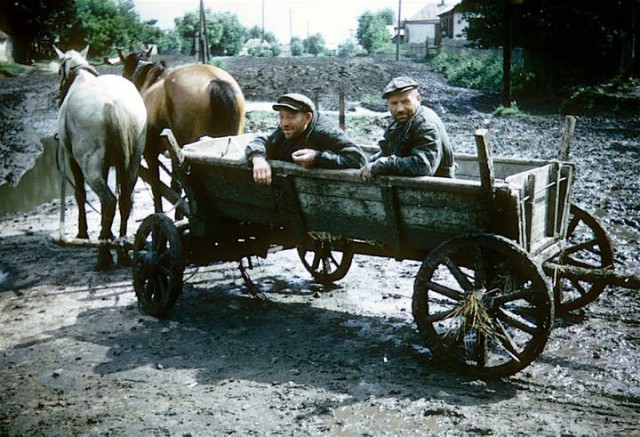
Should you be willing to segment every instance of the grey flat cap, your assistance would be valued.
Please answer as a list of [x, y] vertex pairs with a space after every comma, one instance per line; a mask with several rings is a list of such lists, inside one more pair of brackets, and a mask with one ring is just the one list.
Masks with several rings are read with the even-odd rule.
[[313, 102], [307, 97], [301, 94], [295, 93], [289, 93], [281, 96], [277, 98], [277, 103], [272, 106], [274, 110], [286, 109], [291, 111], [300, 112], [315, 112], [315, 106]]
[[383, 91], [382, 98], [387, 99], [391, 95], [397, 93], [402, 93], [414, 89], [418, 88], [418, 83], [410, 77], [405, 76], [401, 76], [393, 79], [387, 84]]

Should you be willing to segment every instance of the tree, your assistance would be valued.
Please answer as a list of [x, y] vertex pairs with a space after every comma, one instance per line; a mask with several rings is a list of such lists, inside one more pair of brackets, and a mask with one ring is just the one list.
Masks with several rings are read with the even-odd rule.
[[[523, 4], [513, 5], [512, 41], [514, 47], [521, 47], [525, 52], [526, 68], [535, 73], [544, 84], [563, 86], [569, 83], [597, 80], [617, 73], [626, 64], [627, 70], [640, 53], [637, 42], [638, 32], [637, 22], [640, 18], [636, 0], [612, 0], [608, 2], [598, 2], [579, 0], [566, 0], [561, 2], [553, 0], [524, 0]], [[468, 22], [467, 38], [480, 47], [501, 47], [504, 39], [505, 0], [463, 0], [461, 7], [465, 9]], [[635, 46], [635, 54], [628, 48]], [[635, 72], [639, 73], [636, 61]]]
[[324, 40], [321, 34], [317, 33], [310, 36], [302, 41], [304, 48], [305, 52], [314, 56], [317, 56], [324, 53], [325, 49], [324, 44]]
[[133, 48], [141, 42], [140, 37], [143, 33], [143, 25], [140, 21], [132, 0], [76, 0], [77, 13], [76, 20], [70, 33], [70, 39], [75, 47], [79, 47], [90, 44], [92, 56], [100, 56], [112, 53], [115, 48]]
[[[211, 53], [222, 55], [237, 55], [240, 51], [248, 33], [247, 29], [239, 23], [237, 16], [228, 12], [213, 13], [208, 8], [205, 12], [206, 27]], [[194, 43], [196, 32], [199, 27], [199, 11], [186, 12], [183, 17], [175, 19], [176, 29], [182, 41], [181, 51], [186, 54], [193, 54], [195, 51]]]
[[48, 58], [52, 50], [52, 45], [60, 36], [66, 36], [66, 32], [76, 17], [76, 5], [74, 0], [22, 0], [4, 2], [2, 7], [3, 11], [0, 15], [0, 28], [10, 34], [13, 40], [14, 51], [13, 55], [16, 62], [21, 63], [30, 63], [32, 59]]
[[302, 40], [298, 37], [292, 37], [290, 41], [290, 45], [291, 55], [294, 56], [302, 56], [304, 53], [304, 46]]
[[338, 46], [338, 56], [343, 57], [351, 57], [355, 55], [357, 51], [357, 45], [352, 39], [348, 39], [342, 43]]
[[390, 41], [390, 36], [387, 30], [386, 26], [393, 23], [393, 11], [390, 9], [386, 9], [376, 12], [365, 11], [358, 19], [358, 27], [356, 35], [359, 43], [369, 54], [373, 53], [382, 47], [386, 43]]

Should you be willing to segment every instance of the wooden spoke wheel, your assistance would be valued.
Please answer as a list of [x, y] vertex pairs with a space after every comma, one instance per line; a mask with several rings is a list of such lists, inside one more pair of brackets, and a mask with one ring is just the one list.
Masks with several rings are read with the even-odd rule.
[[133, 250], [133, 277], [134, 289], [140, 306], [145, 313], [157, 317], [166, 317], [182, 291], [183, 281], [184, 263], [179, 232], [171, 220], [164, 214], [158, 213], [147, 216], [143, 221], [136, 233]]
[[[608, 234], [597, 219], [581, 208], [576, 205], [572, 204], [570, 208], [570, 214], [566, 239], [566, 245], [562, 252], [552, 261], [559, 265], [571, 267], [571, 266], [589, 269], [614, 269], [614, 256], [611, 241]], [[556, 313], [565, 313], [582, 307], [595, 300], [603, 291], [608, 283], [601, 281], [595, 281], [584, 278], [578, 279], [563, 275], [561, 268], [556, 271], [547, 272], [551, 275], [554, 286], [554, 293]]]
[[553, 300], [550, 287], [539, 265], [534, 262], [527, 252], [511, 241], [501, 236], [484, 234], [457, 237], [446, 241], [431, 252], [422, 264], [415, 281], [412, 308], [421, 337], [437, 359], [446, 361], [447, 365], [454, 365], [467, 373], [486, 378], [495, 378], [512, 375], [529, 365], [543, 350], [551, 331], [554, 314]]
[[329, 284], [344, 278], [350, 268], [353, 258], [353, 251], [348, 247], [348, 243], [341, 244], [340, 247], [332, 245], [333, 242], [314, 240], [312, 249], [298, 247], [298, 254], [305, 268], [313, 277], [317, 281], [323, 284]]

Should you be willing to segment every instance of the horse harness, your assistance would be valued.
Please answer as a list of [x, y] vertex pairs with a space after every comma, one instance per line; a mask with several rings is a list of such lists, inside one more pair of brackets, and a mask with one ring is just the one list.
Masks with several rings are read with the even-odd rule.
[[62, 79], [60, 85], [59, 95], [60, 99], [60, 105], [63, 102], [72, 84], [80, 71], [86, 71], [97, 77], [99, 74], [95, 67], [85, 64], [76, 65], [70, 68], [68, 74], [65, 73], [64, 64], [69, 60], [67, 59], [61, 64], [60, 69], [62, 75]]

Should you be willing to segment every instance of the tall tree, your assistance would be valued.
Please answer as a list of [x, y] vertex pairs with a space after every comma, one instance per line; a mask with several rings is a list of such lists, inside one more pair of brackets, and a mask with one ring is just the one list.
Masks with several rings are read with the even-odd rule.
[[14, 51], [13, 55], [16, 62], [21, 63], [30, 63], [32, 59], [48, 58], [52, 50], [51, 46], [60, 35], [65, 33], [75, 17], [75, 0], [11, 0], [3, 3], [3, 13], [0, 13], [0, 29], [9, 34], [13, 40]]
[[[633, 26], [638, 20], [637, 0], [586, 1], [582, 0], [523, 0], [522, 4], [513, 4], [513, 45], [524, 49], [527, 69], [533, 72], [546, 83], [562, 85], [566, 82], [595, 80], [617, 73], [632, 61], [635, 57], [629, 53], [638, 37], [638, 28]], [[481, 47], [497, 47], [502, 46], [504, 6], [506, 0], [463, 0], [461, 7], [467, 10], [468, 23], [467, 37]], [[636, 42], [635, 53], [640, 51]]]
[[390, 41], [390, 35], [387, 30], [386, 26], [393, 24], [393, 11], [390, 9], [386, 9], [376, 12], [367, 11], [358, 17], [357, 39], [361, 46], [370, 54], [378, 50], [386, 43]]
[[323, 53], [325, 50], [324, 44], [325, 44], [324, 40], [321, 34], [317, 33], [310, 36], [302, 41], [304, 48], [305, 52], [314, 56], [317, 56]]
[[[213, 13], [208, 8], [205, 12], [207, 31], [211, 53], [219, 55], [235, 55], [239, 53], [248, 34], [247, 30], [238, 20], [237, 15], [227, 12], [219, 12]], [[199, 26], [199, 15], [198, 11], [186, 12], [183, 17], [175, 19], [176, 28], [182, 39], [182, 49], [183, 53], [194, 54], [194, 47], [193, 43], [196, 32]]]
[[115, 48], [133, 48], [141, 42], [140, 37], [143, 31], [143, 25], [140, 21], [132, 0], [76, 0], [77, 12], [77, 18], [69, 38], [71, 45], [79, 47], [89, 43], [92, 56], [100, 56], [112, 53]]

